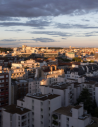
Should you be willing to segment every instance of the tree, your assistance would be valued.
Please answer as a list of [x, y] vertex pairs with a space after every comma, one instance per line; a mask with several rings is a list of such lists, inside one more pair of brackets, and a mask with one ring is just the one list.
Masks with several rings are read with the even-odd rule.
[[24, 69], [28, 69], [30, 67], [25, 66], [27, 67], [24, 67]]
[[83, 60], [80, 58], [76, 57], [72, 59], [72, 61], [81, 62]]
[[69, 59], [58, 58], [65, 62], [71, 62], [71, 60]]
[[8, 64], [8, 68], [11, 68], [11, 64]]
[[95, 109], [94, 116], [97, 117], [98, 117], [98, 107], [96, 108]]
[[93, 102], [92, 97], [92, 96], [88, 89], [84, 88], [79, 97], [77, 100], [77, 104], [79, 104], [81, 102], [85, 103], [84, 104], [84, 109], [88, 111], [87, 112], [93, 115], [94, 115], [94, 111], [97, 106], [96, 103], [95, 99]]
[[90, 61], [88, 62], [90, 63], [94, 63], [94, 61], [92, 60]]

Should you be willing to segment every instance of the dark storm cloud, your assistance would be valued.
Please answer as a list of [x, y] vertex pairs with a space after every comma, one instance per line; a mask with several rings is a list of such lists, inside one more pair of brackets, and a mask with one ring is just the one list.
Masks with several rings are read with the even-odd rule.
[[35, 27], [40, 29], [45, 27], [46, 26], [50, 26], [48, 25], [52, 22], [40, 19], [38, 20], [31, 20], [24, 23], [22, 22], [0, 22], [0, 26], [3, 27], [17, 26], [26, 26]]
[[44, 38], [40, 37], [40, 38], [31, 39], [37, 42], [39, 42], [39, 41], [44, 43], [51, 42], [55, 42], [55, 40], [50, 38]]
[[7, 17], [3, 17], [5, 16], [1, 17], [0, 16], [0, 21], [20, 21], [20, 19], [19, 18]]
[[7, 17], [31, 17], [48, 16], [55, 16], [75, 13], [78, 14], [90, 12], [98, 9], [98, 0], [6, 0], [5, 4], [0, 4], [0, 17], [4, 16]]
[[[52, 36], [57, 35], [62, 37], [64, 37], [67, 36], [65, 37], [72, 36], [72, 34], [70, 33], [61, 32], [53, 31], [35, 31], [33, 32], [29, 32], [32, 34], [41, 34], [52, 35], [54, 35]], [[58, 36], [56, 36], [56, 37], [57, 37]]]

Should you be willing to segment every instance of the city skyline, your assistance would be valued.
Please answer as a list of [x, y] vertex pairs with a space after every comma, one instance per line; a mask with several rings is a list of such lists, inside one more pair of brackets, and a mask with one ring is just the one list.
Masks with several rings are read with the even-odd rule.
[[98, 7], [98, 2], [95, 0], [94, 1], [88, 0], [77, 0], [70, 1], [64, 0], [52, 0], [48, 1], [44, 0], [32, 0], [24, 0], [18, 1], [12, 0], [6, 1], [8, 0], [0, 0], [0, 36], [0, 46], [3, 47], [15, 47], [15, 46], [19, 47], [24, 44], [28, 45], [29, 46], [33, 46], [38, 47], [36, 46], [43, 47], [43, 46], [50, 47], [54, 46], [57, 47], [70, 47], [68, 46], [77, 47], [97, 47], [97, 43], [98, 37], [97, 38], [98, 32], [97, 27], [98, 21], [97, 15]]

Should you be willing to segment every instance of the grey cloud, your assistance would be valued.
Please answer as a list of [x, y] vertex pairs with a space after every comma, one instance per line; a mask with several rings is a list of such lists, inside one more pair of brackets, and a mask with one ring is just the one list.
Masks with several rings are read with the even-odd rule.
[[7, 42], [8, 40], [8, 42], [15, 41], [17, 40], [11, 39], [2, 39], [4, 40], [0, 40], [1, 41]]
[[79, 32], [74, 34], [75, 37], [89, 37], [94, 36], [98, 36], [97, 33], [98, 35], [98, 31], [91, 31], [93, 32], [89, 32], [79, 33]]
[[7, 31], [15, 31], [16, 32], [23, 31], [25, 30], [19, 29], [12, 29], [8, 30], [4, 30]]
[[65, 38], [60, 38], [63, 39], [67, 39]]
[[22, 22], [0, 22], [0, 26], [2, 27], [6, 27], [7, 25], [7, 27], [14, 26], [28, 26], [37, 28], [41, 29], [47, 26], [50, 26], [48, 25], [52, 22], [48, 21], [39, 19], [40, 20], [31, 20], [24, 23]]
[[97, 33], [98, 35], [98, 31], [91, 31], [93, 32], [84, 33], [85, 38], [86, 37], [97, 36], [98, 36]]
[[78, 24], [68, 24], [56, 23], [55, 26], [56, 28], [67, 29], [98, 29], [98, 27], [96, 26], [89, 26], [88, 24], [84, 25]]
[[6, 17], [2, 16], [4, 17], [0, 17], [0, 21], [20, 21], [20, 19], [19, 18], [11, 17]]
[[34, 39], [2, 39], [4, 40], [0, 40], [0, 41], [9, 42], [22, 41], [29, 41]]
[[74, 15], [74, 13], [78, 14], [90, 12], [96, 10], [98, 10], [98, 1], [96, 0], [10, 0], [6, 0], [6, 3], [4, 4], [0, 4], [0, 17], [6, 16], [9, 17], [31, 17], [48, 16], [55, 16], [69, 14], [73, 13]]
[[[63, 37], [68, 37], [73, 35], [70, 33], [65, 32], [61, 32], [57, 31], [59, 32], [55, 31], [35, 31], [33, 32], [29, 32], [32, 34], [42, 34], [51, 35], [55, 36], [56, 35]], [[56, 37], [57, 37], [58, 36], [56, 36]]]
[[40, 37], [40, 38], [31, 39], [37, 42], [39, 42], [39, 41], [44, 43], [51, 42], [55, 42], [55, 40], [50, 38], [44, 38]]
[[81, 20], [84, 21], [89, 22], [91, 20], [83, 19]]

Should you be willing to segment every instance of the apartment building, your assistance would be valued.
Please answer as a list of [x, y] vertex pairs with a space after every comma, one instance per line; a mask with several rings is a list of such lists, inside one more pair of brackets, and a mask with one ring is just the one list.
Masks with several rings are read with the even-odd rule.
[[20, 99], [24, 97], [28, 92], [28, 81], [26, 80], [20, 80], [18, 81], [12, 81], [11, 88], [11, 102], [12, 104], [16, 104], [18, 98], [19, 99]]
[[79, 104], [81, 105], [73, 106], [62, 107], [54, 111], [52, 117], [52, 127], [85, 127], [91, 123], [92, 121], [91, 122], [91, 117], [88, 113], [87, 115], [87, 111], [84, 110], [83, 105], [84, 104]]
[[32, 123], [31, 118], [31, 114], [32, 114], [31, 110], [18, 106], [14, 105], [10, 105], [8, 106], [7, 106], [2, 109], [2, 127], [32, 127], [31, 124], [32, 126], [31, 121]]
[[2, 107], [6, 106], [10, 104], [11, 104], [11, 74], [9, 73], [0, 73], [0, 126], [1, 124], [1, 113]]
[[80, 83], [64, 83], [60, 82], [62, 83], [55, 83], [50, 86], [42, 85], [40, 87], [40, 92], [41, 90], [42, 94], [46, 94], [50, 93], [57, 94], [61, 96], [61, 105], [66, 107], [66, 106], [75, 104], [77, 99], [78, 98], [80, 94], [82, 89], [83, 89], [81, 84], [81, 86], [80, 87]]
[[17, 105], [31, 110], [32, 112], [32, 118], [31, 116], [32, 122], [32, 127], [45, 127], [49, 126], [51, 127], [51, 122], [52, 122], [51, 120], [52, 112], [57, 109], [61, 107], [61, 97], [59, 95], [55, 94], [44, 94], [44, 95], [40, 93], [36, 93], [32, 95], [32, 93], [31, 95], [30, 93], [26, 95], [23, 100], [17, 100]]
[[47, 58], [48, 57], [58, 57], [58, 52], [46, 52], [48, 53], [43, 53], [43, 56]]
[[59, 76], [66, 76], [64, 74], [64, 70], [63, 69], [59, 69], [58, 70], [57, 65], [48, 65], [47, 67], [43, 67], [41, 71], [41, 77], [46, 78], [50, 78], [55, 77], [55, 78]]
[[42, 80], [42, 78], [36, 79], [32, 79], [32, 78], [28, 80], [28, 92], [32, 94], [36, 93], [40, 91], [39, 87]]
[[68, 59], [72, 59], [75, 58], [75, 53], [73, 52], [70, 52], [66, 53], [66, 55]]
[[11, 70], [11, 78], [14, 79], [27, 79], [28, 77], [28, 71], [26, 69], [22, 68], [14, 68], [12, 69]]

